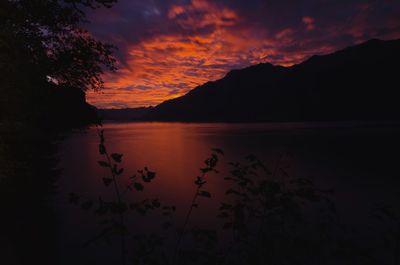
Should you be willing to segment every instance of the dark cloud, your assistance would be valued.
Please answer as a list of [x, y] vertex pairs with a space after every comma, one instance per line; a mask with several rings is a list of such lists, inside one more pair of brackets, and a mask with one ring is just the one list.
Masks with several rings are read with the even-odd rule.
[[120, 0], [113, 8], [97, 10], [89, 14], [90, 24], [86, 25], [92, 34], [101, 39], [115, 44], [119, 49], [116, 55], [120, 63], [120, 71], [113, 75], [108, 74], [104, 77], [109, 90], [102, 94], [88, 96], [91, 102], [101, 107], [116, 106], [139, 106], [158, 103], [173, 96], [179, 96], [200, 83], [222, 77], [228, 70], [266, 61], [276, 64], [288, 65], [297, 63], [314, 54], [326, 53], [373, 38], [391, 39], [400, 37], [400, 1], [396, 0], [271, 0]]

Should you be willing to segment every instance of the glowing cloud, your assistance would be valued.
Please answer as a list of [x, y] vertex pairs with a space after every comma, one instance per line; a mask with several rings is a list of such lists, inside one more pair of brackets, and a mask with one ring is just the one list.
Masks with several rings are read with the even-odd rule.
[[[175, 2], [171, 0], [142, 2], [133, 0], [121, 0], [119, 5], [108, 16], [104, 13], [94, 17], [94, 21], [106, 28], [109, 23], [115, 27], [104, 29], [96, 28], [92, 31], [121, 47], [118, 56], [120, 63], [120, 70], [115, 73], [105, 75], [106, 89], [99, 93], [89, 92], [87, 96], [89, 102], [97, 107], [108, 108], [134, 107], [155, 105], [165, 100], [183, 95], [191, 89], [208, 81], [222, 78], [230, 69], [241, 68], [261, 62], [268, 62], [287, 66], [298, 63], [312, 55], [331, 52], [372, 36], [400, 36], [387, 29], [383, 34], [377, 29], [371, 34], [366, 34], [371, 16], [371, 12], [375, 12], [372, 5], [354, 5], [355, 14], [351, 16], [353, 20], [351, 26], [345, 25], [342, 18], [333, 25], [328, 16], [316, 16], [316, 14], [300, 14], [294, 13], [296, 9], [283, 9], [279, 11], [283, 14], [289, 10], [287, 17], [297, 17], [297, 20], [289, 23], [283, 20], [278, 24], [280, 17], [272, 11], [280, 7], [271, 3], [258, 5], [252, 9], [237, 0], [227, 1], [196, 0]], [[394, 10], [392, 15], [388, 16], [386, 27], [395, 30], [400, 24], [394, 16]], [[131, 10], [139, 10], [135, 17], [127, 11]]]
[[309, 31], [313, 31], [315, 28], [315, 19], [311, 17], [307, 16], [305, 16], [302, 18], [302, 22], [306, 25], [306, 30]]

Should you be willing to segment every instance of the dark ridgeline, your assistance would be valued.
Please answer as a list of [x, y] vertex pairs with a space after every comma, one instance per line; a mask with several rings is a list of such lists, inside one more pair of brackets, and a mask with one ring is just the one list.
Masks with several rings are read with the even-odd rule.
[[101, 72], [105, 69], [114, 69], [111, 54], [111, 46], [98, 42], [81, 29], [82, 24], [86, 19], [84, 12], [85, 8], [109, 7], [115, 0], [103, 0], [45, 1], [41, 0], [23, 1], [0, 1], [0, 209], [1, 213], [0, 224], [0, 263], [9, 265], [20, 264], [57, 264], [53, 257], [56, 255], [55, 240], [57, 224], [53, 213], [56, 182], [59, 172], [57, 160], [58, 142], [72, 130], [99, 122], [94, 108], [85, 102], [85, 93], [86, 89], [97, 89], [102, 87]]
[[400, 59], [400, 40], [385, 41], [381, 40], [371, 40], [362, 44], [339, 51], [332, 54], [321, 56], [314, 56], [302, 63], [291, 67], [276, 66], [266, 63], [255, 65], [244, 69], [231, 71], [222, 79], [204, 84], [194, 89], [182, 97], [166, 101], [152, 109], [143, 119], [148, 120], [173, 121], [231, 121], [235, 122], [266, 121], [331, 121], [354, 120], [398, 120], [400, 109], [397, 98], [399, 82], [398, 77], [398, 63]]

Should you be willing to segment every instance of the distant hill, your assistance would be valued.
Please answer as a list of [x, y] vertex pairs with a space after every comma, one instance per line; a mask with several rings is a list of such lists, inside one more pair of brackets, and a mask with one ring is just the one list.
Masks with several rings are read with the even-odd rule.
[[166, 101], [144, 114], [143, 118], [148, 120], [171, 121], [315, 121], [350, 120], [399, 120], [400, 108], [398, 95], [400, 87], [399, 82], [400, 70], [400, 40], [385, 41], [381, 40], [370, 40], [370, 41], [327, 55], [312, 57], [302, 63], [289, 67], [275, 66], [266, 62], [243, 69], [230, 71], [223, 79], [203, 84], [181, 97]]
[[153, 107], [138, 107], [140, 108], [136, 108], [114, 109], [98, 109], [98, 113], [100, 118], [103, 120], [126, 121], [130, 121], [139, 120], [143, 118], [152, 108]]

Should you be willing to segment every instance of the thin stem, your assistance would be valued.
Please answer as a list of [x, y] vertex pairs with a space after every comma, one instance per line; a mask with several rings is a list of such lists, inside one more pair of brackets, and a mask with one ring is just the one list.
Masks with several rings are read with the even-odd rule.
[[[196, 192], [195, 193], [191, 202], [191, 205], [186, 215], [183, 227], [181, 232], [178, 238], [175, 248], [173, 257], [174, 258], [172, 259], [177, 261], [176, 264], [178, 264], [178, 259], [179, 255], [178, 254], [180, 246], [181, 243], [186, 230], [187, 225], [188, 225], [191, 214], [194, 208], [195, 203], [199, 193], [201, 186], [197, 186]], [[205, 176], [205, 173], [203, 173], [201, 177], [202, 178], [206, 177]]]
[[394, 263], [396, 265], [400, 265], [400, 236], [399, 234], [397, 234], [395, 240], [395, 246]]
[[106, 150], [105, 155], [106, 159], [109, 164], [109, 168], [112, 176], [114, 187], [116, 194], [118, 202], [119, 203], [123, 202], [122, 201], [121, 196], [119, 190], [118, 184], [117, 182], [115, 173], [111, 166], [111, 160]]
[[[264, 232], [264, 225], [267, 212], [268, 209], [265, 207], [266, 201], [264, 202], [263, 203], [261, 199], [262, 206], [263, 208], [263, 212], [261, 221], [258, 233], [260, 238]], [[274, 179], [276, 178], [277, 172], [279, 167], [281, 163], [283, 158], [283, 154], [281, 153], [279, 158], [276, 162], [273, 173], [272, 174], [271, 178]], [[265, 192], [264, 195], [266, 195]]]
[[277, 169], [278, 171], [279, 165], [280, 165], [283, 158], [283, 153], [281, 153], [280, 156], [275, 165], [274, 171], [272, 177], [273, 178], [275, 178], [277, 174]]
[[[109, 167], [111, 172], [115, 191], [119, 205], [120, 206], [122, 205], [122, 201], [118, 185], [114, 171], [111, 166], [111, 160], [107, 152], [105, 152], [105, 155], [110, 167]], [[125, 265], [126, 263], [126, 256], [125, 237], [124, 233], [122, 230], [121, 237], [121, 250], [122, 264]], [[124, 216], [122, 212], [119, 212], [120, 222], [123, 228], [124, 226], [125, 228], [124, 221]]]
[[[115, 173], [112, 167], [112, 162], [106, 149], [105, 147], [104, 156], [105, 156], [108, 163], [113, 182], [115, 192], [119, 206], [123, 205], [122, 204], [122, 201]], [[126, 253], [125, 240], [125, 236], [122, 231], [121, 236], [121, 252], [122, 264], [125, 265], [126, 263]], [[124, 222], [124, 216], [122, 212], [120, 210], [119, 214], [120, 222], [122, 227], [125, 227]], [[98, 133], [100, 137], [102, 136], [98, 128]]]

